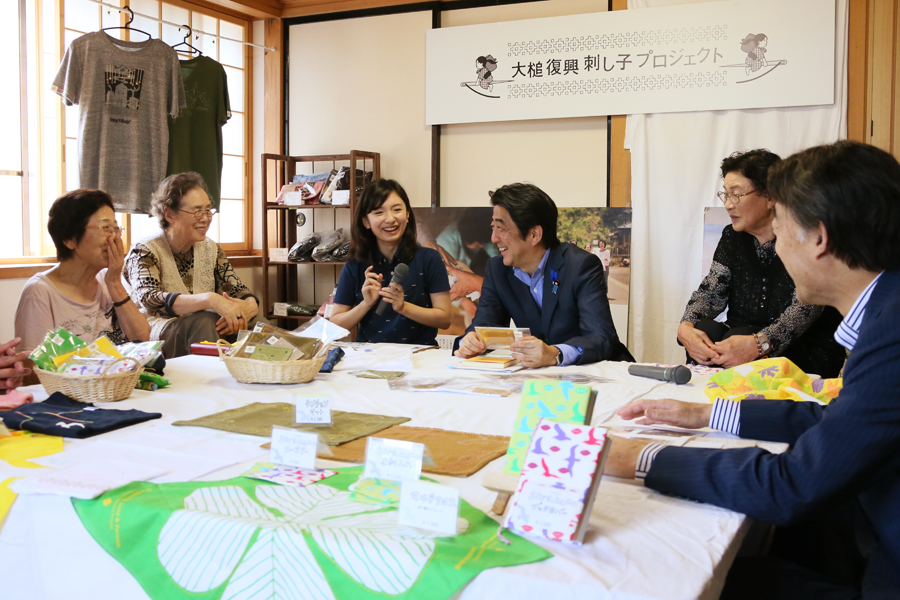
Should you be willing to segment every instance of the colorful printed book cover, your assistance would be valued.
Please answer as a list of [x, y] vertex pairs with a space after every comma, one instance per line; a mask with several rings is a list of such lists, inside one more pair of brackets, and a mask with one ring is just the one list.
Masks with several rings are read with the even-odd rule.
[[511, 504], [503, 523], [504, 527], [527, 534], [541, 536], [550, 540], [581, 544], [587, 529], [592, 507], [610, 445], [605, 428], [559, 423], [542, 419], [534, 432]]
[[523, 389], [514, 429], [512, 433], [503, 472], [510, 474], [519, 474], [522, 469], [522, 464], [532, 433], [540, 420], [545, 419], [561, 423], [585, 424], [590, 422], [593, 409], [593, 399], [592, 390], [589, 386], [565, 381], [529, 379], [524, 382]]
[[525, 539], [514, 535], [508, 547], [496, 538], [497, 522], [462, 500], [457, 535], [447, 536], [399, 525], [397, 508], [352, 501], [348, 487], [359, 478], [362, 467], [352, 467], [320, 482], [298, 489], [240, 477], [225, 481], [154, 484], [136, 482], [107, 493], [92, 501], [73, 501], [77, 514], [95, 540], [130, 572], [152, 600], [247, 599], [255, 598], [359, 600], [392, 598], [446, 600], [485, 569], [529, 563], [547, 559], [553, 554]]

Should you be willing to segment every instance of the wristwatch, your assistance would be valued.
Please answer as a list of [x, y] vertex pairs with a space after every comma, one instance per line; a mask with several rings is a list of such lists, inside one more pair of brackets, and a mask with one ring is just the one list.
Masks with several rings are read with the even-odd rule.
[[754, 333], [753, 335], [756, 341], [758, 349], [758, 357], [763, 357], [761, 356], [767, 355], [771, 347], [770, 343], [766, 337], [762, 334], [758, 333]]
[[562, 364], [563, 356], [561, 351], [559, 347], [555, 346], [553, 347], [557, 349], [556, 362], [556, 366], [561, 366]]

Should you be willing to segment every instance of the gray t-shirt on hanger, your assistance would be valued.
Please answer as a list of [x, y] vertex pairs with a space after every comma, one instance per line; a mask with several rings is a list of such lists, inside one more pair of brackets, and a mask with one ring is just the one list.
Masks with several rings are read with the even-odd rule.
[[165, 176], [168, 150], [168, 114], [175, 118], [186, 102], [177, 54], [170, 46], [157, 39], [138, 42], [121, 41], [99, 30], [76, 38], [67, 50], [51, 89], [61, 96], [65, 104], [81, 106], [78, 136], [80, 187], [101, 189], [112, 196], [117, 212], [149, 214], [151, 194]]

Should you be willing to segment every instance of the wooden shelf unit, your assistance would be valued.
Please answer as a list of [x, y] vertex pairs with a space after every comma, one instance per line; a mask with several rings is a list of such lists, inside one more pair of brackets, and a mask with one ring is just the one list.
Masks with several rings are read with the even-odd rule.
[[[265, 153], [261, 154], [261, 183], [263, 191], [262, 230], [263, 254], [262, 258], [263, 274], [263, 313], [268, 320], [277, 319], [281, 327], [288, 327], [288, 321], [307, 320], [311, 317], [286, 316], [275, 316], [274, 311], [274, 302], [298, 302], [300, 297], [300, 279], [297, 266], [328, 267], [336, 269], [345, 263], [340, 262], [308, 262], [274, 261], [269, 259], [269, 248], [290, 248], [298, 241], [297, 228], [297, 211], [312, 209], [311, 225], [315, 232], [315, 216], [326, 208], [333, 217], [340, 211], [349, 211], [352, 216], [358, 201], [355, 191], [357, 187], [357, 169], [364, 173], [371, 170], [373, 179], [380, 179], [380, 153], [354, 150], [348, 154], [293, 156]], [[287, 206], [272, 202], [284, 185], [292, 182], [300, 166], [302, 173], [319, 173], [340, 168], [341, 162], [350, 167], [350, 187], [352, 191], [349, 205], [309, 205]], [[316, 277], [311, 282], [313, 298], [317, 303]]]

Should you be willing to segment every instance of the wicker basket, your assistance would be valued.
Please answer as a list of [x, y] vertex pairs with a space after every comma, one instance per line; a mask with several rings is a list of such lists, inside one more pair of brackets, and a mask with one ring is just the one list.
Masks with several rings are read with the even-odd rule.
[[225, 340], [217, 340], [217, 346], [220, 357], [224, 362], [230, 374], [240, 383], [291, 384], [309, 382], [314, 378], [324, 364], [325, 356], [319, 358], [289, 361], [267, 361], [245, 358], [230, 357], [223, 354], [222, 344]]
[[[73, 375], [44, 370], [38, 367], [34, 369], [40, 381], [47, 393], [51, 394], [58, 391], [78, 401], [89, 403], [121, 401], [129, 397], [137, 384], [143, 368], [136, 360], [130, 357], [126, 357], [109, 364], [102, 375], [86, 376]], [[118, 373], [107, 373], [112, 366], [123, 361], [132, 361], [135, 365], [135, 370]]]

